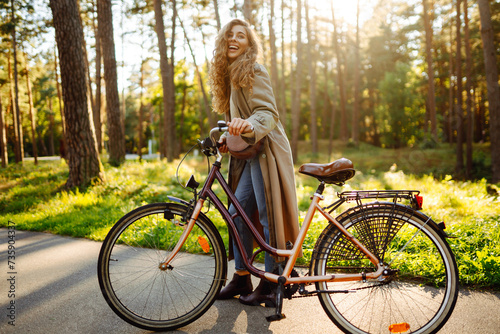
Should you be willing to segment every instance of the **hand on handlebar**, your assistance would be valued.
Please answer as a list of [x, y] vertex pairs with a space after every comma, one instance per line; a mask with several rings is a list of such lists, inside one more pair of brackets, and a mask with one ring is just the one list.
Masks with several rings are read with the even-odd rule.
[[228, 153], [228, 149], [226, 143], [226, 138], [227, 137], [223, 136], [219, 139], [218, 144], [218, 148], [220, 153]]
[[248, 133], [253, 131], [253, 127], [251, 123], [248, 121], [244, 119], [238, 118], [233, 118], [230, 123], [229, 121], [227, 124], [228, 128], [228, 132], [232, 135], [238, 136], [244, 133]]

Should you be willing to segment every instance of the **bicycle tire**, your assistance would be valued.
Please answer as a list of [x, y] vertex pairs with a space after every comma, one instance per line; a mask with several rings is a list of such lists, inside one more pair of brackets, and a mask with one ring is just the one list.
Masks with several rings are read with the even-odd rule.
[[98, 279], [101, 290], [106, 301], [113, 311], [124, 320], [137, 327], [155, 331], [164, 331], [176, 329], [192, 322], [204, 314], [213, 303], [226, 277], [227, 263], [225, 248], [219, 233], [213, 224], [204, 214], [200, 214], [196, 223], [183, 247], [170, 264], [173, 267], [162, 271], [159, 266], [176, 244], [183, 231], [183, 220], [188, 209], [185, 205], [173, 203], [157, 203], [140, 207], [123, 216], [109, 232], [101, 248], [98, 261]]
[[[446, 323], [454, 308], [458, 293], [458, 272], [454, 256], [436, 224], [429, 217], [402, 204], [374, 202], [351, 208], [337, 217], [337, 221], [359, 240], [389, 268], [394, 271], [384, 280], [369, 280], [352, 282], [318, 282], [315, 287], [320, 290], [351, 291], [343, 293], [319, 293], [318, 296], [323, 308], [333, 322], [345, 333], [387, 333], [391, 332], [435, 333]], [[343, 273], [368, 273], [377, 269], [338, 229], [332, 222], [325, 229], [319, 237], [313, 253], [310, 270], [316, 275]]]

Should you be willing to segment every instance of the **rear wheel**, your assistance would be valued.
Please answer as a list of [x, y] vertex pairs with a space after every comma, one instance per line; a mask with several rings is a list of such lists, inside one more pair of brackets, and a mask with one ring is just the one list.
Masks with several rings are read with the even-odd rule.
[[[435, 333], [445, 324], [454, 309], [458, 292], [458, 272], [454, 257], [447, 243], [440, 234], [436, 225], [426, 216], [405, 206], [397, 204], [375, 202], [350, 209], [336, 218], [341, 224], [379, 258], [388, 270], [387, 275], [375, 280], [348, 282], [320, 282], [316, 284], [317, 290], [349, 290], [349, 293], [319, 293], [319, 299], [324, 309], [334, 323], [346, 333], [386, 333], [390, 332]], [[371, 272], [376, 271], [375, 266], [331, 223], [323, 232], [316, 245], [311, 264], [311, 270], [316, 275]]]
[[160, 269], [159, 264], [165, 259], [175, 246], [185, 227], [184, 218], [188, 209], [185, 205], [171, 203], [157, 203], [140, 207], [121, 218], [110, 231], [101, 248], [98, 263], [98, 277], [101, 290], [108, 304], [121, 318], [135, 326], [150, 330], [159, 331], [171, 330], [185, 325], [199, 318], [213, 303], [226, 277], [227, 266], [225, 249], [220, 235], [211, 221], [205, 216], [201, 214], [183, 247], [170, 264], [169, 268], [165, 270]]

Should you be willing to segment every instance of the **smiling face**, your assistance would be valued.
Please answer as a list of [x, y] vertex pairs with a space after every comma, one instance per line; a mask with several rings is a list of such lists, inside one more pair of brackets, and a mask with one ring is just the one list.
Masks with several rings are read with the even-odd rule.
[[230, 63], [231, 63], [241, 55], [245, 52], [249, 45], [249, 41], [245, 27], [240, 25], [234, 25], [228, 34], [227, 39], [228, 37], [228, 51], [227, 55]]

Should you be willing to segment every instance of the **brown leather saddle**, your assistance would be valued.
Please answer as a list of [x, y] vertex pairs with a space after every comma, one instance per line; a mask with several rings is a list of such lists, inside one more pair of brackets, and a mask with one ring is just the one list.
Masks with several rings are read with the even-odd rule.
[[323, 164], [309, 163], [302, 165], [299, 169], [300, 173], [312, 176], [316, 178], [320, 181], [324, 182], [328, 184], [332, 184], [343, 185], [346, 181], [350, 179], [355, 175], [355, 171], [353, 167], [353, 163], [349, 160], [345, 158], [341, 158], [332, 162], [328, 164]]

